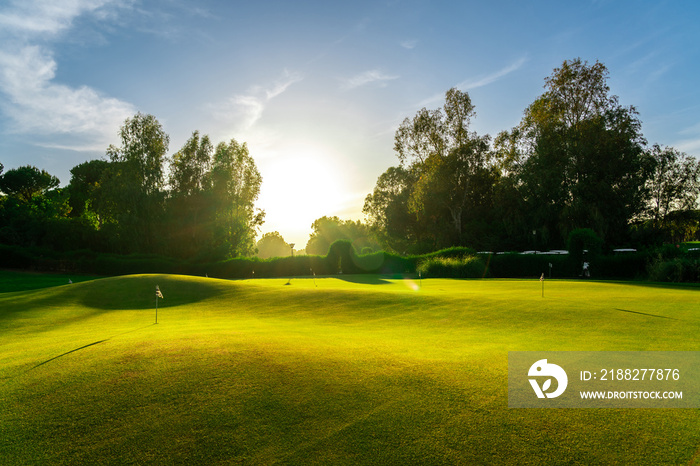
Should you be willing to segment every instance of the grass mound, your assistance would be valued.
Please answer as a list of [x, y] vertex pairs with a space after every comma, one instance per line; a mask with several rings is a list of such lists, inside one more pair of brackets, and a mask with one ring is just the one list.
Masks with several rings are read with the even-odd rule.
[[[700, 447], [699, 410], [605, 409], [516, 410], [507, 408], [507, 351], [546, 350], [698, 350], [697, 289], [563, 281], [547, 282], [546, 299], [541, 298], [539, 281], [489, 280], [471, 281], [423, 280], [421, 288], [412, 280], [337, 278], [280, 280], [228, 281], [169, 275], [138, 275], [95, 280], [43, 289], [0, 294], [0, 463], [172, 463], [399, 464], [569, 463], [574, 464], [686, 464]], [[156, 284], [166, 298], [159, 301], [159, 325], [154, 325]]]

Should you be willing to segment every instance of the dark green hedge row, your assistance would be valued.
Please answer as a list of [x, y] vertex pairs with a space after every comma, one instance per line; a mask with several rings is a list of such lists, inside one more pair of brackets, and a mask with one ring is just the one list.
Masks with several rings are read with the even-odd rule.
[[[509, 253], [505, 254], [479, 254], [475, 256], [465, 255], [458, 259], [437, 255], [422, 256], [419, 269], [426, 277], [465, 278], [492, 277], [497, 278], [537, 278], [544, 274], [546, 278], [574, 278], [582, 276], [582, 263], [568, 255], [525, 254]], [[645, 279], [650, 256], [645, 252], [612, 256], [598, 255], [588, 260], [591, 278], [612, 279]], [[478, 257], [478, 261], [469, 258]]]
[[[542, 273], [551, 278], [574, 278], [581, 275], [581, 264], [566, 255], [476, 254], [471, 248], [452, 248], [420, 256], [400, 256], [384, 252], [378, 252], [366, 255], [357, 255], [349, 241], [338, 241], [332, 245], [326, 256], [303, 256], [268, 259], [239, 258], [213, 263], [205, 263], [182, 261], [160, 256], [139, 254], [125, 255], [100, 254], [85, 250], [63, 253], [47, 250], [0, 245], [0, 267], [106, 275], [118, 275], [140, 273], [167, 273], [196, 275], [220, 278], [256, 278], [345, 274], [372, 274], [395, 275], [416, 273], [419, 269], [424, 277], [478, 278], [482, 277], [511, 278], [539, 277]], [[643, 279], [648, 277], [660, 281], [698, 281], [700, 276], [700, 262], [697, 257], [682, 256], [670, 249], [654, 256], [649, 253], [636, 253], [613, 256], [598, 255], [590, 259], [591, 278], [614, 279]]]
[[189, 262], [155, 255], [136, 254], [128, 255], [98, 254], [87, 250], [64, 253], [34, 248], [23, 248], [15, 246], [0, 245], [0, 267], [43, 271], [85, 273], [104, 275], [119, 275], [141, 273], [170, 273], [175, 274], [206, 275], [219, 278], [258, 278], [317, 275], [348, 274], [395, 274], [414, 273], [420, 257], [403, 257], [384, 252], [378, 252], [366, 255], [357, 255], [349, 241], [338, 241], [332, 245], [327, 256], [303, 256], [276, 258], [264, 260], [257, 258], [237, 258], [214, 263]]

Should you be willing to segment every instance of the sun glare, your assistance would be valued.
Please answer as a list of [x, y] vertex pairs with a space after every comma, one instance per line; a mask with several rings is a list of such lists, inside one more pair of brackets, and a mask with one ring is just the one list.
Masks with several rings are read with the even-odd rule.
[[295, 144], [263, 159], [259, 165], [263, 180], [258, 205], [265, 210], [266, 216], [262, 231], [279, 231], [287, 241], [296, 242], [299, 249], [305, 246], [313, 221], [325, 215], [331, 216], [343, 209], [344, 200], [347, 196], [347, 188], [343, 174], [337, 163], [337, 155], [333, 151], [310, 144]]

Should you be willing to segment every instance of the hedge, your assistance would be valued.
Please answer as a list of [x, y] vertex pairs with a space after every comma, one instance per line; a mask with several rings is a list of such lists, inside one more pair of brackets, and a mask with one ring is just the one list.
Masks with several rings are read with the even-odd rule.
[[[250, 258], [237, 258], [212, 263], [185, 261], [149, 254], [116, 255], [112, 254], [99, 254], [89, 250], [81, 250], [61, 253], [45, 249], [0, 245], [0, 267], [18, 269], [113, 275], [144, 273], [172, 273], [227, 278], [258, 278], [346, 274], [377, 274], [398, 276], [420, 272], [426, 277], [451, 277], [538, 278], [543, 273], [549, 279], [551, 263], [551, 278], [575, 278], [580, 276], [582, 265], [568, 255], [520, 254], [516, 253], [498, 254], [478, 254], [469, 248], [451, 248], [420, 256], [400, 256], [382, 251], [361, 255], [357, 254], [349, 241], [342, 240], [332, 244], [326, 256], [308, 255], [268, 259]], [[643, 279], [648, 277], [657, 281], [700, 281], [700, 254], [684, 253], [676, 248], [668, 247], [652, 252], [629, 253], [622, 255], [598, 255], [590, 260], [591, 278], [614, 279]]]

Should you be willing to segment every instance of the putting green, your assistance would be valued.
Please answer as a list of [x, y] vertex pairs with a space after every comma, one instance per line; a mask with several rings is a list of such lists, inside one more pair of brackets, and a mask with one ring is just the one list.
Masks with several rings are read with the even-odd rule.
[[[96, 280], [30, 291], [0, 293], [0, 463], [45, 463], [150, 462], [283, 464], [539, 464], [686, 464], [700, 461], [700, 411], [692, 409], [509, 409], [507, 405], [507, 351], [700, 350], [699, 289], [596, 282], [546, 281], [543, 299], [539, 280], [397, 280], [369, 277], [234, 281], [167, 275], [137, 275]], [[158, 302], [158, 325], [154, 325], [156, 284], [166, 298]]]

